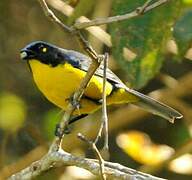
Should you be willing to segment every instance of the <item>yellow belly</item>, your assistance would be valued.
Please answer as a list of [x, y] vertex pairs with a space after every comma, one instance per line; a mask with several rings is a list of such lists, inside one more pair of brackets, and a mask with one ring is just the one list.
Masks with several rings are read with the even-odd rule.
[[[80, 84], [86, 73], [85, 72], [74, 67], [67, 63], [59, 65], [55, 67], [52, 67], [48, 65], [44, 64], [39, 61], [35, 60], [30, 60], [29, 62], [33, 75], [34, 80], [36, 84], [40, 90], [46, 97], [50, 101], [65, 111], [68, 104], [68, 101], [72, 94], [76, 91]], [[108, 81], [106, 84], [106, 88], [107, 104], [117, 104], [137, 101], [136, 97], [126, 92], [126, 90], [121, 88], [112, 93], [113, 87]], [[88, 85], [84, 93], [86, 97], [97, 100], [103, 99], [102, 98], [103, 79], [98, 76], [93, 76]], [[95, 111], [100, 108], [100, 104], [97, 103], [92, 100], [85, 98], [81, 99], [80, 105], [80, 109], [75, 111], [74, 114], [88, 114]]]
[[[67, 106], [68, 102], [68, 100], [75, 91], [79, 86], [79, 85], [86, 73], [87, 72], [85, 72], [73, 67], [69, 64], [63, 64], [56, 67], [52, 67], [48, 65], [42, 63], [36, 60], [31, 60], [29, 61], [33, 75], [34, 80], [36, 84], [40, 90], [47, 98], [49, 100], [61, 108], [65, 110]], [[102, 98], [102, 78], [101, 78], [97, 76], [93, 76], [85, 92], [85, 96], [98, 100]], [[84, 99], [81, 100], [80, 105], [80, 113], [89, 113], [96, 110], [100, 107], [99, 104], [96, 103], [90, 100], [84, 98]], [[111, 94], [112, 89], [112, 85], [109, 83], [107, 83], [107, 95]], [[75, 112], [79, 114], [79, 111]]]

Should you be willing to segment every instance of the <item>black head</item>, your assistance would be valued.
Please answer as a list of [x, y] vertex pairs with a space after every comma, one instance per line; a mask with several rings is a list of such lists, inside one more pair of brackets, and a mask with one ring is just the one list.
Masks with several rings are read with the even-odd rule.
[[58, 65], [58, 64], [62, 63], [63, 59], [63, 54], [62, 49], [59, 48], [55, 46], [45, 42], [41, 41], [37, 41], [29, 44], [20, 51], [20, 55], [21, 59], [26, 60], [30, 60], [34, 59], [39, 61], [45, 64], [48, 64], [53, 66], [53, 67]]

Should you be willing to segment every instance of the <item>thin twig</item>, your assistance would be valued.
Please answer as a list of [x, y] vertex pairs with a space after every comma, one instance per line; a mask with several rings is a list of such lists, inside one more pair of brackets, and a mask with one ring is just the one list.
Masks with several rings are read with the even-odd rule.
[[82, 33], [79, 32], [81, 31], [76, 31], [78, 32], [74, 32], [78, 40], [85, 51], [91, 58], [92, 60], [96, 60], [96, 64], [98, 62], [101, 62], [102, 59], [99, 56], [87, 40], [83, 37]]
[[50, 10], [46, 2], [44, 1], [46, 0], [38, 0], [46, 16], [51, 19], [51, 20], [62, 28], [62, 30], [66, 31], [67, 32], [71, 32], [73, 31], [72, 28], [69, 27], [61, 22], [55, 15], [52, 10]]
[[89, 41], [86, 41], [82, 34], [78, 31], [62, 23], [60, 19], [58, 18], [48, 6], [45, 0], [38, 0], [46, 16], [50, 19], [63, 30], [69, 33], [72, 33], [77, 36], [78, 39], [83, 48], [88, 54], [89, 56], [95, 60], [97, 60], [97, 54], [88, 42]]
[[[108, 122], [107, 117], [106, 102], [106, 74], [107, 62], [108, 54], [104, 54], [106, 55], [103, 58], [103, 63], [104, 61], [103, 68], [103, 86], [102, 101], [102, 113], [101, 124], [97, 135], [95, 139], [95, 144], [97, 143], [102, 134], [102, 133], [104, 126], [109, 125], [108, 124], [107, 121], [105, 125], [105, 121], [106, 119]], [[103, 144], [107, 143], [106, 148], [108, 145], [108, 136], [107, 134], [105, 137], [105, 143]], [[107, 127], [106, 127], [105, 127], [105, 128], [105, 132], [109, 130], [106, 130], [106, 128], [109, 128]], [[108, 134], [108, 132], [106, 133]]]
[[99, 151], [94, 142], [93, 142], [88, 139], [83, 135], [80, 133], [78, 133], [78, 138], [85, 142], [90, 146], [97, 156], [99, 161], [100, 167], [100, 172], [102, 180], [106, 180], [106, 178], [104, 170], [105, 166], [104, 168], [104, 161]]
[[107, 81], [106, 75], [108, 60], [108, 53], [105, 53], [105, 54], [103, 61], [104, 62], [103, 65], [103, 85], [102, 102], [102, 113], [101, 124], [96, 138], [94, 143], [96, 144], [101, 136], [102, 132], [104, 133], [104, 142], [103, 153], [105, 158], [108, 159], [109, 155], [109, 151], [108, 138], [108, 121], [107, 110], [106, 93], [106, 79]]
[[147, 0], [143, 5], [142, 7], [137, 8], [138, 14], [143, 14], [148, 6], [151, 2], [153, 0]]
[[[64, 133], [64, 131], [68, 125], [70, 118], [74, 111], [76, 107], [69, 103], [69, 104], [63, 117], [59, 124], [61, 137], [56, 137], [55, 140], [52, 145], [50, 149], [52, 152], [52, 149], [58, 150], [61, 146], [62, 140]], [[87, 85], [97, 69], [100, 64], [99, 62], [94, 61], [90, 66], [84, 78], [80, 84], [80, 85], [76, 92], [74, 93], [73, 98], [76, 103], [79, 103], [82, 96]]]
[[170, 1], [168, 0], [160, 0], [158, 1], [153, 3], [150, 6], [148, 1], [142, 6], [129, 13], [122, 15], [115, 16], [111, 17], [104, 18], [100, 18], [92, 20], [89, 22], [76, 22], [73, 27], [76, 29], [84, 29], [91, 26], [96, 26], [104, 24], [109, 24], [114, 22], [118, 22], [121, 21], [126, 20], [137, 17], [144, 14], [149, 11], [162, 5]]
[[[78, 31], [75, 31], [61, 22], [52, 11], [53, 10], [50, 10], [45, 0], [38, 0], [41, 6], [44, 11], [45, 15], [48, 17], [59, 26], [62, 30], [75, 34], [83, 48], [88, 54], [91, 58], [93, 60], [89, 68], [87, 73], [76, 92], [74, 93], [73, 98], [74, 104], [78, 104], [79, 103], [82, 96], [87, 85], [91, 78], [94, 74], [96, 70], [99, 66], [101, 62], [99, 62], [100, 60], [99, 56], [97, 54], [91, 46], [85, 39], [82, 34]], [[51, 146], [50, 151], [55, 150], [59, 150], [60, 146], [61, 147], [63, 135], [64, 135], [64, 130], [67, 128], [70, 118], [74, 111], [76, 107], [73, 104], [69, 103], [65, 113], [62, 119], [59, 124], [58, 132], [60, 135], [58, 138], [57, 136]]]
[[[64, 15], [68, 17], [69, 17], [73, 14], [74, 10], [74, 8], [65, 2], [61, 0], [47, 0], [47, 3], [53, 8], [60, 12]], [[105, 31], [99, 27], [97, 26], [93, 27], [90, 27], [86, 29], [89, 33], [98, 39], [103, 43], [109, 47], [113, 46], [112, 45], [111, 38], [109, 34]], [[90, 21], [87, 17], [83, 16], [82, 16], [77, 20], [80, 22]]]
[[103, 125], [104, 129], [104, 146], [103, 150], [106, 152], [110, 151], [109, 150], [108, 139], [108, 122], [107, 109], [106, 94], [106, 86], [107, 76], [106, 78], [107, 73], [105, 72], [107, 72], [108, 62], [108, 53], [105, 53], [104, 61], [103, 76], [103, 92], [102, 101], [103, 99], [102, 108], [102, 119], [104, 126]]

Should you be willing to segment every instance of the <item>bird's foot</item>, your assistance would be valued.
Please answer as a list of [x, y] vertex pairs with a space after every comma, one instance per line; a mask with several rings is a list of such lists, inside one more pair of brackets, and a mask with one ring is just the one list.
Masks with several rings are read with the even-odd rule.
[[61, 137], [65, 134], [70, 134], [71, 131], [69, 127], [70, 126], [66, 126], [64, 130], [61, 129], [60, 124], [57, 124], [55, 130], [55, 136], [60, 137], [58, 138], [63, 138]]

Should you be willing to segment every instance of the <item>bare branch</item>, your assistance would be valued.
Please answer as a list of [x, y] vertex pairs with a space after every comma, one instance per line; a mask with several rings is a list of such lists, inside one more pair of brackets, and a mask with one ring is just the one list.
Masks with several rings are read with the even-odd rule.
[[[86, 75], [80, 84], [79, 88], [76, 91], [73, 96], [73, 100], [77, 105], [80, 101], [81, 97], [83, 94], [85, 89], [91, 78], [94, 74], [96, 70], [99, 66], [101, 62], [100, 61], [101, 59], [94, 50], [88, 42], [87, 42], [79, 31], [75, 31], [71, 28], [70, 28], [61, 22], [49, 8], [45, 0], [38, 0], [41, 6], [44, 11], [45, 15], [58, 25], [62, 30], [75, 34], [83, 48], [93, 60], [91, 65], [90, 66]], [[54, 141], [51, 146], [50, 150], [48, 151], [58, 150], [61, 146], [62, 140], [64, 133], [64, 131], [68, 125], [69, 121], [70, 118], [74, 111], [76, 107], [73, 104], [69, 103], [65, 113], [61, 121], [60, 120], [58, 131], [59, 137], [56, 137]]]
[[108, 121], [106, 105], [106, 87], [105, 89], [106, 83], [106, 72], [108, 60], [108, 54], [106, 53], [104, 58], [103, 75], [103, 87], [102, 102], [102, 116], [101, 121], [102, 119], [101, 123], [97, 136], [94, 143], [96, 144], [101, 136], [103, 129], [104, 127], [105, 133], [104, 131], [105, 135], [105, 140], [104, 147], [105, 147], [107, 151], [108, 149], [108, 122], [105, 121]]
[[[165, 89], [158, 90], [158, 94], [159, 100], [161, 100], [176, 107], [184, 113], [185, 119], [183, 120], [191, 121], [192, 113], [191, 107], [185, 113], [186, 105], [187, 104], [183, 104], [181, 100], [177, 102], [173, 101], [173, 98], [177, 97], [178, 99], [182, 97], [187, 94], [189, 97], [192, 93], [192, 84], [190, 83], [192, 80], [192, 73], [188, 73], [178, 80], [178, 83], [174, 84], [174, 86], [165, 88]], [[111, 132], [116, 131], [124, 126], [128, 127], [130, 123], [139, 121], [150, 114], [137, 108], [123, 107], [114, 112], [110, 116], [110, 122], [109, 131]], [[47, 152], [47, 148], [43, 146], [38, 146], [31, 151], [27, 154], [23, 156], [20, 160], [12, 164], [3, 167], [0, 172], [0, 178], [5, 179], [13, 174], [27, 166], [31, 163], [39, 159]], [[69, 151], [73, 150], [75, 148], [80, 147], [80, 141], [74, 136], [65, 140], [65, 144], [62, 146]], [[114, 168], [125, 173], [128, 171], [132, 174], [140, 173], [132, 168], [132, 171], [128, 168], [115, 163], [111, 163], [105, 162], [105, 167], [109, 167]], [[95, 122], [89, 131], [86, 132], [86, 136], [93, 139], [96, 135], [98, 127], [98, 122]], [[182, 154], [187, 152], [191, 149], [192, 145], [188, 146], [187, 142], [175, 152], [178, 156], [173, 155], [175, 158]], [[155, 167], [152, 170], [151, 167], [144, 166], [142, 169], [151, 173], [152, 172], [156, 172], [160, 170], [167, 165], [163, 163], [161, 166]], [[84, 129], [83, 128], [79, 129], [74, 129], [75, 134]], [[185, 151], [180, 151], [180, 149], [185, 149]], [[91, 161], [97, 162], [97, 160], [93, 160]], [[177, 153], [178, 150], [182, 153]], [[185, 145], [188, 147], [186, 149]], [[73, 142], [73, 144], [70, 143]]]
[[[95, 27], [90, 27], [86, 29], [86, 30], [90, 33], [95, 37], [97, 38], [102, 42], [109, 47], [113, 46], [112, 45], [111, 38], [109, 34], [105, 31], [99, 27], [97, 26], [93, 26]], [[61, 0], [47, 0], [47, 1], [51, 7], [52, 7], [63, 14], [64, 15], [68, 17], [71, 16], [74, 10], [75, 9], [63, 1]], [[87, 17], [83, 16], [82, 16], [77, 20], [80, 22], [90, 21]]]
[[96, 144], [101, 136], [102, 132], [104, 133], [104, 144], [103, 151], [102, 155], [103, 154], [105, 159], [108, 159], [109, 158], [109, 154], [108, 137], [108, 121], [107, 110], [106, 93], [106, 77], [107, 79], [106, 75], [108, 60], [108, 53], [105, 53], [105, 54], [103, 61], [104, 62], [103, 65], [103, 86], [102, 103], [102, 115], [100, 128], [94, 143]]
[[168, 0], [160, 0], [150, 5], [149, 4], [150, 1], [148, 1], [142, 6], [129, 13], [122, 15], [115, 16], [111, 17], [104, 18], [100, 18], [92, 20], [89, 22], [77, 22], [74, 24], [74, 28], [79, 29], [84, 29], [91, 26], [96, 26], [104, 24], [109, 24], [114, 22], [118, 22], [121, 21], [126, 20], [137, 17], [144, 14], [149, 11], [153, 10], [153, 9], [162, 5], [170, 1]]
[[[61, 149], [62, 139], [64, 135], [64, 130], [68, 125], [69, 120], [74, 111], [76, 107], [73, 104], [69, 103], [65, 113], [59, 125], [59, 133], [61, 136], [55, 138], [47, 154], [42, 158], [16, 174], [11, 176], [10, 179], [30, 179], [53, 167], [56, 167], [64, 165], [74, 165], [88, 170], [94, 174], [99, 175], [101, 170], [103, 176], [103, 172], [105, 172], [106, 176], [112, 179], [150, 179], [154, 180], [161, 179], [153, 176], [135, 171], [128, 168], [111, 163], [107, 162], [103, 162], [99, 152], [97, 148], [95, 147], [93, 142], [93, 147], [97, 153], [99, 157], [99, 162], [94, 160], [76, 157], [70, 154], [65, 152]], [[49, 8], [45, 0], [38, 0], [41, 5], [46, 16], [66, 32], [74, 33], [74, 34], [78, 39], [80, 43], [84, 49], [92, 59], [92, 63], [89, 68], [87, 73], [76, 92], [75, 92], [73, 96], [73, 100], [75, 103], [79, 103], [82, 96], [87, 85], [97, 69], [101, 63], [102, 57], [98, 55], [77, 29], [83, 29], [81, 28], [77, 28], [69, 27], [62, 23]], [[136, 14], [133, 16], [134, 13], [130, 15], [132, 13], [127, 14], [129, 18], [129, 16], [135, 17], [144, 13], [156, 7], [154, 2], [153, 6], [147, 6], [150, 1], [148, 1], [141, 7], [140, 11], [136, 10], [135, 11]], [[122, 16], [116, 21], [123, 20]], [[103, 164], [107, 164], [105, 168]], [[114, 22], [111, 21], [109, 17], [109, 21]], [[106, 108], [106, 101], [105, 106]]]
[[[98, 176], [100, 175], [100, 166], [97, 160], [90, 159], [77, 157], [70, 154], [62, 150], [57, 151], [49, 153], [46, 155], [40, 160], [33, 163], [28, 167], [20, 172], [10, 177], [9, 180], [10, 180], [31, 179], [44, 172], [54, 167], [65, 166], [63, 165], [73, 166], [73, 165], [86, 169], [94, 174]], [[137, 171], [123, 166], [116, 163], [106, 162], [104, 162], [105, 166], [104, 169], [106, 176], [110, 179], [129, 180], [133, 179], [137, 180], [141, 179], [146, 180], [164, 180], [161, 178], [159, 178], [143, 173]]]
[[99, 160], [100, 168], [100, 172], [102, 180], [106, 180], [106, 177], [104, 171], [104, 167], [105, 169], [104, 165], [104, 161], [99, 151], [94, 142], [93, 142], [89, 140], [83, 135], [80, 133], [78, 133], [78, 138], [79, 138], [83, 141], [85, 142], [90, 146], [97, 156]]
[[144, 13], [146, 9], [151, 2], [153, 0], [147, 0], [143, 5], [143, 6], [136, 9], [138, 11], [138, 15], [139, 13], [140, 15]]
[[46, 2], [44, 1], [46, 0], [38, 0], [46, 16], [52, 20], [54, 22], [59, 25], [62, 29], [63, 30], [67, 32], [72, 32], [72, 29], [66, 25], [61, 22], [49, 8]]
[[103, 99], [102, 108], [102, 119], [104, 126], [103, 124], [104, 130], [104, 147], [103, 149], [108, 155], [109, 151], [108, 138], [108, 122], [107, 109], [106, 94], [106, 82], [107, 80], [106, 73], [108, 65], [108, 53], [106, 53], [104, 59], [103, 77], [103, 94], [102, 101]]

